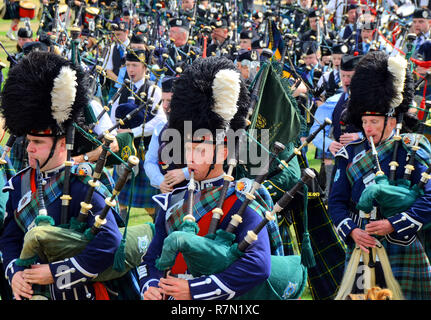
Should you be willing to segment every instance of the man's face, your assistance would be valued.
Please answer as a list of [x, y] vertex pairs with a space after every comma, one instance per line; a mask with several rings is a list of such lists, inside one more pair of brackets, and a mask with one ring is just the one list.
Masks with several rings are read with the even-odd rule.
[[332, 62], [333, 66], [338, 68], [340, 66], [342, 57], [342, 54], [332, 54]]
[[431, 21], [431, 20], [420, 18], [414, 18], [413, 21], [412, 27], [414, 32], [418, 35], [421, 33], [426, 33], [428, 32], [430, 28], [430, 24], [429, 21]]
[[[368, 140], [371, 136], [375, 145], [377, 145], [381, 141], [383, 141], [389, 137], [392, 131], [396, 125], [396, 119], [392, 117], [388, 118], [385, 130], [383, 132], [384, 122], [385, 117], [381, 116], [362, 116], [362, 125], [365, 134]], [[380, 141], [381, 135], [382, 137]]]
[[173, 40], [175, 45], [178, 47], [185, 45], [188, 39], [188, 31], [181, 27], [171, 27], [169, 31], [169, 38]]
[[363, 41], [367, 43], [369, 43], [372, 39], [373, 34], [373, 30], [366, 29], [362, 29], [361, 32], [361, 36]]
[[[28, 143], [27, 149], [28, 156], [29, 166], [33, 168], [37, 168], [37, 160], [39, 161], [39, 165], [43, 165], [47, 159], [50, 153], [54, 141], [54, 137], [41, 137], [29, 135], [26, 136]], [[45, 166], [40, 170], [43, 171], [49, 170], [60, 166], [65, 160], [65, 138], [60, 138], [57, 142], [56, 148], [51, 158]]]
[[303, 9], [307, 9], [306, 8], [308, 9], [311, 8], [312, 0], [300, 0], [300, 5]]
[[237, 62], [237, 67], [241, 74], [241, 75], [244, 79], [248, 79], [249, 77], [250, 72], [249, 69], [249, 63], [248, 65], [246, 64], [243, 65], [241, 62]]
[[240, 49], [250, 50], [252, 42], [251, 39], [240, 39], [240, 45], [239, 43]]
[[168, 115], [170, 111], [170, 104], [173, 93], [171, 92], [162, 92], [162, 103], [163, 109], [166, 115]]
[[129, 15], [123, 15], [122, 20], [123, 18], [123, 20], [126, 24], [130, 23], [130, 22], [132, 19], [133, 18]]
[[228, 29], [226, 28], [215, 28], [212, 32], [212, 39], [218, 42], [219, 43], [223, 43], [227, 37], [228, 31]]
[[344, 92], [347, 92], [348, 88], [349, 87], [351, 82], [351, 78], [352, 78], [355, 72], [356, 71], [350, 71], [340, 70], [341, 81], [342, 83]]
[[[195, 143], [187, 142], [185, 145], [186, 160], [189, 171], [194, 171], [194, 179], [197, 181], [202, 181], [206, 179], [213, 178], [211, 173], [207, 176], [210, 166], [213, 161], [215, 146], [210, 143]], [[227, 153], [226, 148], [222, 147], [217, 148], [218, 151], [216, 159], [216, 165], [222, 165], [224, 160]]]
[[322, 27], [322, 25], [323, 27], [321, 19], [320, 21], [319, 18], [320, 17], [311, 17], [310, 19], [309, 17], [309, 21], [310, 29], [316, 31], [317, 31], [317, 27], [319, 21], [321, 25], [319, 26]]
[[352, 9], [347, 12], [347, 18], [349, 23], [355, 23], [357, 14], [357, 10], [356, 9]]
[[126, 67], [127, 73], [132, 82], [137, 82], [141, 80], [144, 76], [146, 72], [146, 68], [143, 63], [135, 61], [126, 61]]
[[314, 66], [319, 63], [319, 58], [317, 53], [312, 53], [314, 54], [305, 55], [304, 60], [305, 64], [308, 66]]
[[124, 42], [127, 40], [128, 36], [128, 31], [122, 31], [116, 30], [118, 31], [114, 31], [115, 38], [113, 38], [117, 41]]
[[17, 42], [19, 47], [22, 48], [24, 44], [28, 42], [32, 42], [33, 40], [30, 38], [24, 38], [18, 37], [18, 38]]
[[194, 7], [194, 0], [183, 0], [181, 6], [183, 10], [192, 10]]
[[322, 56], [321, 60], [322, 64], [327, 66], [330, 65], [332, 59], [331, 56]]

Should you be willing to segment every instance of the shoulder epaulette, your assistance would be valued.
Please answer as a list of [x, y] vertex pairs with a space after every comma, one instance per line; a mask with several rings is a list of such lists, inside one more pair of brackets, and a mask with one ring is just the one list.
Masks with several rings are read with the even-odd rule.
[[358, 139], [351, 142], [344, 146], [336, 153], [335, 157], [342, 157], [348, 160], [349, 158], [349, 153], [347, 149], [350, 146], [357, 145], [361, 143], [366, 139], [364, 138], [360, 139]]
[[2, 189], [2, 192], [6, 192], [9, 191], [14, 190], [13, 183], [13, 179], [20, 176], [31, 168], [30, 166], [29, 166], [25, 168], [16, 173], [16, 174], [9, 179]]
[[349, 158], [348, 152], [347, 151], [344, 145], [335, 155], [335, 157], [342, 157], [348, 160]]

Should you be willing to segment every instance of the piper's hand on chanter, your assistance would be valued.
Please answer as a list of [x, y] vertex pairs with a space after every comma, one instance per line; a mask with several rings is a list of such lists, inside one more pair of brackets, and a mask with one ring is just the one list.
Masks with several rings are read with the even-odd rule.
[[336, 141], [334, 141], [330, 144], [329, 148], [328, 148], [331, 153], [335, 156], [335, 155], [343, 146], [342, 144]]
[[31, 298], [33, 294], [32, 285], [26, 282], [23, 277], [23, 271], [18, 271], [20, 272], [15, 273], [13, 277], [12, 276], [11, 286], [14, 296], [16, 300], [22, 300], [22, 298], [24, 298], [31, 299]]
[[376, 246], [376, 242], [375, 238], [371, 236], [368, 232], [359, 228], [354, 228], [356, 229], [353, 229], [350, 235], [358, 247], [362, 250], [367, 253], [369, 253], [369, 252], [368, 248], [372, 248]]

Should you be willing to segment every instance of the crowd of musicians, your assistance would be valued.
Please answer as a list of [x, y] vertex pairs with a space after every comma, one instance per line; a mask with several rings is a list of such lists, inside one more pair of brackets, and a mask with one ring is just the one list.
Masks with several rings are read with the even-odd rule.
[[[380, 289], [380, 299], [431, 299], [431, 211], [431, 146], [428, 140], [429, 80], [431, 69], [431, 4], [426, 0], [355, 1], [345, 0], [277, 0], [257, 3], [252, 0], [195, 0], [43, 1], [39, 3], [5, 0], [0, 15], [11, 23], [6, 36], [17, 45], [15, 53], [4, 50], [8, 60], [0, 63], [2, 86], [0, 108], [5, 140], [0, 159], [0, 205], [1, 299], [104, 300], [299, 299], [307, 288], [312, 300], [370, 298]], [[249, 128], [269, 129], [269, 143], [255, 140], [267, 157], [262, 171], [253, 171], [253, 165], [237, 159], [244, 142], [253, 140]], [[130, 214], [135, 211], [146, 213], [151, 221], [129, 227]], [[229, 149], [229, 130], [244, 132]]]

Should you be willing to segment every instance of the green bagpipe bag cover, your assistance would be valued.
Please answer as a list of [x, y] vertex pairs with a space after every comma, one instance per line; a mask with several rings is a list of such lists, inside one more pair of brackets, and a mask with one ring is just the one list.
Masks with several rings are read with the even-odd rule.
[[270, 277], [262, 283], [258, 285], [248, 292], [236, 298], [236, 300], [291, 300], [300, 298], [307, 284], [307, 269], [301, 262], [301, 255], [278, 256], [272, 255], [271, 258], [271, 270]]
[[367, 186], [364, 190], [358, 202], [356, 208], [367, 213], [371, 212], [376, 201], [382, 214], [387, 218], [404, 211], [410, 208], [411, 206], [416, 200], [418, 196], [423, 195], [423, 190], [419, 190], [418, 185], [410, 186], [410, 181], [400, 179], [402, 180], [395, 181], [396, 185], [389, 181], [386, 175], [375, 176], [375, 184]]
[[[202, 236], [196, 235], [198, 228], [195, 222], [185, 221], [180, 227], [180, 231], [172, 232], [164, 241], [161, 257], [156, 260], [156, 267], [160, 270], [166, 270], [171, 268], [174, 264], [178, 253], [181, 252], [187, 265], [189, 271], [193, 276], [198, 277], [204, 275], [216, 274], [223, 271], [244, 254], [237, 247], [237, 243], [233, 243], [235, 235], [222, 230], [218, 230], [212, 235]], [[239, 299], [256, 300], [269, 300], [296, 299], [300, 297], [307, 283], [307, 270], [301, 263], [301, 256], [271, 256], [271, 270], [270, 277], [247, 293], [237, 298]]]
[[[36, 262], [38, 258], [49, 263], [72, 257], [81, 252], [89, 242], [88, 237], [83, 233], [75, 231], [70, 229], [47, 225], [41, 225], [33, 228], [26, 233], [24, 240], [24, 244], [19, 258], [17, 264], [23, 266], [30, 266]], [[124, 275], [133, 268], [139, 266], [142, 258], [145, 254], [154, 235], [155, 230], [152, 222], [128, 227], [127, 228], [125, 251], [125, 269], [122, 271], [115, 270], [112, 266], [97, 276], [93, 281], [105, 281], [115, 279]], [[120, 233], [124, 233], [125, 228], [120, 228]]]
[[215, 274], [223, 271], [243, 254], [237, 248], [237, 244], [232, 244], [236, 236], [223, 230], [217, 230], [214, 235], [200, 236], [193, 231], [195, 227], [198, 228], [195, 222], [185, 221], [180, 227], [183, 231], [173, 231], [164, 241], [161, 257], [156, 260], [156, 267], [160, 270], [170, 269], [174, 264], [178, 253], [181, 252], [187, 265], [187, 269], [194, 277]]

